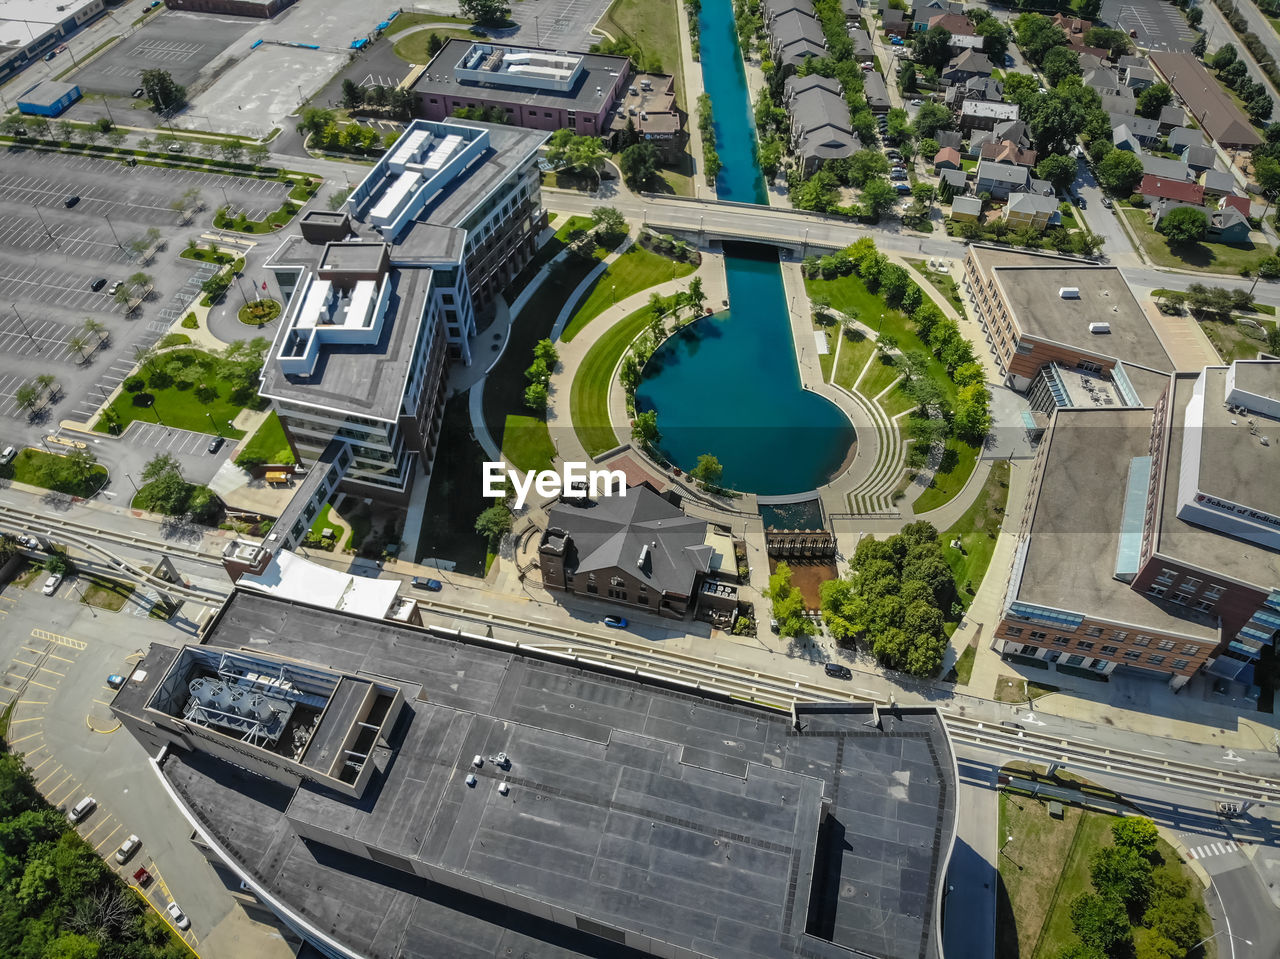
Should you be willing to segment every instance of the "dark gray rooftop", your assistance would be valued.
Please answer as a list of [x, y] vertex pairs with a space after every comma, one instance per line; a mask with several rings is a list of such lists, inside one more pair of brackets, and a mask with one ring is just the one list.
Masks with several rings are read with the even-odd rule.
[[[936, 957], [935, 905], [954, 822], [954, 762], [937, 713], [929, 709], [882, 716], [882, 730], [869, 725], [866, 709], [841, 705], [798, 710], [798, 727], [780, 714], [432, 636], [420, 630], [237, 591], [206, 635], [211, 646], [239, 646], [253, 638], [255, 648], [348, 672], [375, 672], [403, 684], [405, 711], [362, 800], [351, 800], [305, 785], [294, 793], [205, 757], [175, 756], [164, 772], [259, 883], [326, 932], [367, 955], [497, 955], [523, 935], [528, 955], [628, 955], [623, 949], [414, 879], [403, 870], [441, 870], [478, 891], [492, 886], [558, 906], [588, 920], [717, 956], [847, 956], [849, 947], [875, 957]], [[511, 769], [471, 766], [472, 755], [491, 756], [501, 749], [511, 757]], [[325, 835], [350, 848], [366, 847], [381, 865], [335, 852]], [[473, 789], [461, 781], [471, 771], [479, 778]], [[290, 822], [313, 839], [301, 844]], [[504, 780], [512, 787], [505, 798], [495, 788]]]
[[[400, 413], [406, 379], [415, 355], [414, 345], [424, 322], [432, 270], [426, 269], [391, 270], [387, 277], [391, 287], [382, 334], [377, 343], [352, 345], [328, 343], [323, 346], [312, 376], [305, 378], [286, 375], [274, 361], [263, 366], [261, 394], [272, 398], [367, 416], [393, 422]], [[290, 334], [290, 327], [282, 325], [271, 355], [275, 356], [280, 347], [279, 337]], [[290, 245], [289, 250], [315, 249], [315, 245], [304, 243]], [[276, 262], [291, 262], [278, 256]]]
[[[413, 85], [413, 90], [420, 95], [467, 96], [531, 106], [543, 106], [596, 113], [605, 108], [605, 100], [611, 96], [619, 72], [631, 72], [627, 57], [591, 53], [573, 54], [581, 59], [582, 69], [570, 90], [564, 91], [497, 82], [480, 84], [460, 81], [455, 74], [455, 69], [465, 53], [477, 42], [477, 38], [452, 38], [447, 41]], [[511, 50], [537, 50], [542, 48], [519, 46], [504, 46], [479, 37], [488, 46]]]
[[319, 265], [321, 269], [328, 269], [346, 272], [375, 272], [382, 266], [384, 254], [387, 248], [385, 243], [358, 240], [333, 241], [326, 244]]

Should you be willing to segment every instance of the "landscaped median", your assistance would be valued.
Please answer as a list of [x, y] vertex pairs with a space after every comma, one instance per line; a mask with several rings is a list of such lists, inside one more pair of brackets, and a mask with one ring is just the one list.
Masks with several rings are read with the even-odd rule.
[[107, 478], [107, 470], [96, 463], [96, 459], [91, 452], [70, 446], [64, 454], [56, 454], [33, 448], [21, 449], [10, 463], [0, 466], [0, 478], [78, 497], [88, 497], [103, 486]]

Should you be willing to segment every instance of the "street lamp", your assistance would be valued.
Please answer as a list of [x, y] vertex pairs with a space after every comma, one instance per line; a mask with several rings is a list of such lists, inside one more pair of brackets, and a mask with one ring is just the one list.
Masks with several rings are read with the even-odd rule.
[[217, 423], [212, 416], [213, 415], [206, 410], [206, 414], [210, 420], [216, 431], [217, 435], [221, 436], [220, 429]]
[[22, 327], [24, 332], [35, 347], [38, 353], [42, 352], [40, 345], [31, 334], [24, 320], [18, 312], [15, 305], [11, 303], [11, 308], [18, 319]]
[[136, 482], [130, 474], [126, 473], [126, 476], [134, 487], [136, 493], [140, 493], [140, 490]]

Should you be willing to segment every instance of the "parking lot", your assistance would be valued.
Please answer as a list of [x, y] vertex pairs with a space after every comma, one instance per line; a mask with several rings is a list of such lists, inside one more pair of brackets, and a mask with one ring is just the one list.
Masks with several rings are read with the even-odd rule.
[[1160, 51], [1186, 51], [1191, 49], [1195, 39], [1195, 33], [1175, 6], [1162, 0], [1106, 0], [1102, 8], [1102, 18], [1109, 24], [1126, 32], [1137, 31], [1136, 43], [1139, 47]]

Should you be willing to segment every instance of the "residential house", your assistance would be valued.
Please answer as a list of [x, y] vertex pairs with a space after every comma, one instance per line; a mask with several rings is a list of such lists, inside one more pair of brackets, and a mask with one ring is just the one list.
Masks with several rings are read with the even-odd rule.
[[911, 32], [911, 20], [909, 14], [896, 8], [887, 8], [882, 15], [882, 26], [886, 33], [892, 36], [905, 37]]
[[1161, 200], [1171, 200], [1199, 206], [1203, 204], [1204, 188], [1198, 184], [1178, 179], [1166, 179], [1151, 175], [1145, 175], [1137, 190], [1148, 205], [1153, 205]]
[[860, 0], [841, 0], [842, 11], [847, 22], [854, 22], [860, 19], [862, 15], [862, 10]]
[[922, 32], [927, 31], [931, 20], [938, 14], [963, 14], [963, 3], [952, 0], [914, 0], [911, 13], [911, 24], [910, 28], [912, 32]]
[[1158, 79], [1154, 71], [1149, 67], [1144, 66], [1123, 68], [1119, 71], [1120, 80], [1124, 85], [1138, 93], [1155, 84]]
[[1228, 95], [1194, 55], [1187, 53], [1160, 52], [1151, 54], [1151, 63], [1167, 81], [1177, 96], [1208, 135], [1224, 147], [1251, 148], [1263, 142], [1260, 135]]
[[963, 135], [958, 131], [948, 131], [936, 131], [934, 138], [941, 147], [950, 147], [957, 150], [961, 150], [963, 146]]
[[1162, 219], [1175, 209], [1184, 207], [1198, 210], [1206, 215], [1208, 222], [1205, 238], [1215, 242], [1240, 244], [1249, 241], [1250, 226], [1247, 219], [1236, 207], [1229, 205], [1216, 209], [1207, 209], [1197, 204], [1164, 199], [1152, 205], [1150, 213], [1153, 227], [1158, 229]]
[[1176, 127], [1186, 126], [1187, 118], [1185, 111], [1179, 106], [1175, 104], [1169, 104], [1162, 109], [1158, 118], [1159, 125], [1162, 133], [1166, 133]]
[[988, 193], [995, 198], [1007, 198], [1011, 193], [1027, 191], [1030, 187], [1031, 179], [1030, 171], [1025, 167], [1009, 163], [1002, 163], [982, 159], [977, 166], [975, 189], [976, 194]]
[[1136, 115], [1136, 100], [1130, 88], [1121, 87], [1118, 92], [1111, 94], [1100, 94], [1100, 105], [1102, 110], [1112, 115], [1119, 114], [1129, 116]]
[[771, 57], [786, 73], [794, 72], [802, 62], [808, 59], [826, 56], [825, 37], [819, 24], [812, 16], [808, 16], [797, 10], [791, 10], [776, 17], [769, 26]]
[[1231, 194], [1221, 197], [1218, 201], [1216, 205], [1219, 210], [1224, 209], [1228, 207], [1232, 207], [1242, 214], [1246, 219], [1251, 216], [1251, 204], [1248, 197]]
[[1012, 228], [1016, 229], [1027, 226], [1040, 230], [1045, 230], [1058, 215], [1057, 201], [1055, 197], [1028, 193], [1017, 193], [1010, 196], [1005, 211], [1005, 222]]
[[1134, 115], [1117, 113], [1109, 115], [1114, 130], [1121, 125], [1128, 127], [1130, 133], [1144, 146], [1149, 146], [1158, 142], [1161, 135], [1157, 121]]
[[1096, 92], [1101, 96], [1108, 96], [1123, 95], [1122, 91], [1129, 90], [1129, 97], [1133, 96], [1132, 90], [1124, 85], [1121, 81], [1117, 71], [1108, 67], [1086, 70], [1082, 74], [1082, 84]]
[[1206, 145], [1207, 141], [1202, 131], [1194, 128], [1180, 126], [1170, 130], [1167, 134], [1168, 151], [1180, 154], [1188, 147]]
[[958, 195], [953, 198], [951, 206], [951, 215], [953, 220], [976, 222], [981, 218], [983, 204], [981, 199], [976, 196], [964, 196]]
[[1211, 146], [1202, 145], [1200, 146], [1189, 146], [1181, 153], [1184, 163], [1197, 173], [1214, 168], [1216, 164], [1216, 153]]
[[816, 11], [811, 0], [761, 0], [761, 14], [765, 24], [769, 25], [778, 17], [791, 12], [796, 12], [816, 19]]
[[1079, 68], [1082, 74], [1095, 70], [1110, 70], [1112, 65], [1109, 60], [1109, 56], [1106, 51], [1102, 51], [1100, 56], [1094, 53], [1081, 50], [1073, 47], [1073, 52], [1077, 52]]
[[935, 175], [945, 170], [962, 170], [961, 158], [959, 152], [953, 148], [943, 146], [934, 157], [933, 164]]
[[1015, 142], [1008, 140], [983, 143], [979, 155], [983, 159], [1010, 163], [1033, 168], [1037, 159], [1037, 151], [1020, 148]]
[[1077, 37], [1083, 43], [1083, 36], [1093, 25], [1092, 21], [1078, 18], [1067, 17], [1060, 13], [1056, 13], [1052, 18], [1054, 25], [1062, 29], [1070, 41], [1072, 37]]
[[974, 35], [956, 34], [951, 37], [949, 45], [950, 50], [953, 55], [958, 55], [966, 50], [973, 50], [981, 52], [985, 44], [985, 37]]
[[928, 28], [939, 27], [948, 31], [953, 37], [960, 36], [976, 36], [975, 29], [966, 15], [955, 13], [943, 13], [931, 17], [928, 22]]
[[851, 27], [848, 32], [854, 48], [854, 57], [862, 61], [869, 61], [874, 59], [874, 49], [872, 40], [868, 32], [860, 27]]
[[883, 77], [875, 71], [864, 71], [863, 76], [864, 80], [863, 93], [867, 101], [869, 109], [876, 114], [886, 114], [891, 107], [888, 91]]
[[964, 85], [964, 99], [977, 99], [995, 102], [1001, 102], [1004, 97], [1004, 86], [1003, 82], [991, 76], [975, 76], [968, 79]]
[[1151, 175], [1164, 180], [1179, 180], [1189, 182], [1195, 179], [1187, 165], [1180, 161], [1144, 153], [1140, 155], [1142, 162], [1144, 174]]
[[1126, 123], [1121, 123], [1113, 128], [1113, 148], [1123, 150], [1136, 154], [1142, 154], [1141, 144]]
[[962, 106], [960, 119], [962, 131], [983, 130], [992, 130], [998, 123], [1018, 119], [1019, 109], [1016, 104], [997, 102], [966, 100]]
[[1136, 67], [1148, 67], [1149, 63], [1145, 57], [1132, 55], [1123, 55], [1118, 58], [1116, 65], [1120, 69], [1124, 69]]
[[997, 122], [992, 129], [997, 140], [1009, 140], [1015, 142], [1019, 146], [1025, 148], [1029, 147], [1031, 143], [1026, 122], [1018, 119], [1009, 119]]
[[994, 68], [989, 58], [982, 54], [971, 50], [954, 57], [940, 73], [940, 77], [943, 81], [953, 84], [961, 84], [973, 77], [980, 76], [990, 76]]
[[[1198, 183], [1204, 187], [1205, 197], [1214, 196], [1232, 198], [1236, 184], [1233, 176], [1229, 173], [1210, 169], [1201, 174]], [[1244, 200], [1247, 207], [1248, 201], [1241, 197], [1236, 199]]]
[[943, 169], [939, 176], [939, 189], [945, 184], [954, 197], [965, 194], [968, 189], [967, 172], [962, 169]]
[[862, 144], [850, 124], [848, 106], [842, 95], [842, 87], [836, 79], [813, 75], [802, 77], [791, 77], [786, 81], [785, 100], [791, 119], [791, 147], [807, 177], [829, 160], [847, 157], [861, 149]]

